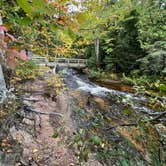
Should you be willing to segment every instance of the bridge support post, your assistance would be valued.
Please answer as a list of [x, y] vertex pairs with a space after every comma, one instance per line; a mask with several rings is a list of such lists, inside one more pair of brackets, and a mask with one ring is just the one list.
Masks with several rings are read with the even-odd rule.
[[57, 64], [55, 63], [53, 70], [52, 69], [53, 74], [55, 74], [57, 70]]

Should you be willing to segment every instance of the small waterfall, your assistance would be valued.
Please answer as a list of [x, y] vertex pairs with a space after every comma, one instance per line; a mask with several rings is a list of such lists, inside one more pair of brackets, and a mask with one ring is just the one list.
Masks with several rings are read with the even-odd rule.
[[88, 92], [93, 95], [96, 96], [103, 98], [113, 98], [117, 100], [117, 103], [123, 103], [130, 104], [132, 108], [139, 112], [145, 112], [150, 113], [153, 111], [148, 108], [147, 108], [143, 105], [142, 105], [138, 103], [148, 102], [148, 99], [144, 98], [146, 97], [139, 96], [135, 96], [135, 95], [131, 93], [123, 92], [116, 90], [106, 88], [98, 85], [89, 81], [89, 80], [86, 76], [78, 74], [75, 70], [66, 68], [61, 71], [62, 76], [63, 74], [64, 80], [65, 82], [70, 89], [83, 91]]

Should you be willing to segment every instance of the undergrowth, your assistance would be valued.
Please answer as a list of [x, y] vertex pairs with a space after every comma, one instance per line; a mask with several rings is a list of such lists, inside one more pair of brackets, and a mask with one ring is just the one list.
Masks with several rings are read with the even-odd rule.
[[0, 123], [6, 118], [12, 114], [18, 111], [18, 109], [20, 105], [21, 104], [17, 101], [13, 99], [9, 99], [11, 100], [8, 100], [0, 104]]
[[[148, 165], [157, 166], [155, 165], [161, 166], [164, 159], [160, 159], [160, 155], [158, 152], [159, 143], [158, 136], [152, 125], [148, 123], [143, 123], [143, 120], [136, 127], [134, 126], [127, 127], [127, 126], [122, 127], [115, 123], [112, 117], [108, 114], [100, 110], [92, 109], [94, 110], [89, 110], [81, 108], [73, 107], [73, 112], [77, 119], [79, 119], [77, 132], [74, 133], [74, 137], [73, 142], [69, 145], [75, 149], [77, 158], [81, 164], [88, 161], [89, 156], [94, 153], [94, 157], [104, 165], [108, 165], [127, 166], [144, 166]], [[128, 117], [130, 121], [130, 115], [122, 115]]]

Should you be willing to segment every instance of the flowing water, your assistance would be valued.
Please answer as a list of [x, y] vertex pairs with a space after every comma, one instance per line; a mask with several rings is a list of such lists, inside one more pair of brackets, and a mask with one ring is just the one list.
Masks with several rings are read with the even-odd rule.
[[82, 75], [80, 74], [76, 71], [72, 69], [63, 69], [61, 72], [63, 75], [65, 82], [70, 89], [73, 89], [88, 92], [92, 95], [97, 96], [103, 98], [115, 98], [119, 101], [117, 102], [127, 103], [125, 104], [129, 103], [132, 107], [134, 109], [137, 111], [145, 112], [146, 113], [150, 113], [154, 111], [150, 109], [139, 103], [147, 103], [148, 101], [148, 99], [142, 96], [138, 96], [134, 94], [125, 92], [122, 92], [117, 90], [109, 89], [105, 87], [100, 86], [92, 82], [88, 79], [86, 75]]

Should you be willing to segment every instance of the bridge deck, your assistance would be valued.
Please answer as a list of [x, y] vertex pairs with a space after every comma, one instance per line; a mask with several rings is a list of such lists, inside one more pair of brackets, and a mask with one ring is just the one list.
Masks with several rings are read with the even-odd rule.
[[69, 58], [56, 58], [54, 62], [49, 62], [47, 58], [45, 57], [33, 57], [32, 59], [37, 65], [42, 66], [56, 67], [57, 65], [59, 66], [66, 67], [81, 68], [82, 68], [87, 66], [87, 59], [83, 59]]

